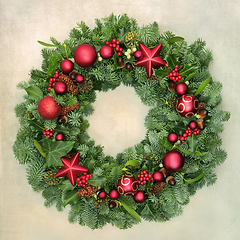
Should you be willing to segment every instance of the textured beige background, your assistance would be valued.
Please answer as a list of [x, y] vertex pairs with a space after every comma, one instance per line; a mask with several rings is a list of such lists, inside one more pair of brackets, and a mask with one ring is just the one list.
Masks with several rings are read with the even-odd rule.
[[[239, 220], [240, 213], [239, 206], [240, 199], [239, 186], [239, 113], [239, 57], [240, 49], [239, 45], [240, 5], [239, 0], [167, 0], [131, 0], [113, 1], [103, 0], [99, 1], [47, 0], [38, 1], [34, 0], [0, 0], [0, 50], [1, 56], [0, 72], [1, 76], [0, 101], [1, 108], [0, 123], [0, 240], [77, 239], [147, 239], [201, 239], [224, 240], [240, 239]], [[25, 166], [19, 165], [14, 158], [11, 148], [19, 127], [18, 122], [14, 115], [13, 108], [17, 103], [21, 102], [24, 91], [18, 91], [15, 86], [19, 81], [28, 80], [28, 73], [31, 68], [39, 68], [41, 64], [40, 47], [36, 40], [48, 42], [50, 35], [61, 41], [67, 38], [70, 29], [74, 27], [76, 22], [83, 20], [89, 27], [94, 27], [94, 18], [100, 18], [108, 15], [112, 12], [116, 14], [127, 13], [132, 17], [137, 19], [140, 26], [157, 21], [162, 31], [169, 30], [183, 37], [190, 43], [199, 37], [207, 41], [207, 47], [212, 49], [215, 60], [210, 69], [214, 79], [222, 82], [224, 86], [222, 93], [223, 101], [220, 107], [232, 113], [231, 120], [225, 124], [225, 131], [221, 135], [223, 139], [223, 147], [228, 151], [228, 160], [216, 170], [219, 179], [215, 185], [198, 191], [185, 208], [183, 215], [165, 223], [154, 223], [144, 222], [128, 230], [120, 230], [109, 225], [100, 230], [93, 231], [86, 227], [82, 227], [77, 224], [69, 224], [67, 219], [68, 209], [60, 213], [53, 207], [47, 210], [43, 205], [43, 200], [40, 194], [33, 192], [27, 182], [25, 175]], [[106, 152], [113, 155], [124, 147], [140, 141], [145, 132], [142, 125], [142, 120], [146, 113], [146, 108], [141, 108], [139, 102], [134, 93], [127, 94], [124, 104], [118, 106], [123, 100], [123, 96], [128, 90], [121, 89], [113, 95], [101, 95], [96, 105], [96, 112], [92, 117], [91, 136], [106, 146]], [[104, 120], [108, 124], [100, 123], [102, 109], [107, 108], [105, 98], [114, 99], [111, 108], [116, 110]], [[101, 133], [96, 130], [96, 124], [109, 127], [107, 134], [101, 138]], [[130, 131], [133, 138], [121, 133]]]

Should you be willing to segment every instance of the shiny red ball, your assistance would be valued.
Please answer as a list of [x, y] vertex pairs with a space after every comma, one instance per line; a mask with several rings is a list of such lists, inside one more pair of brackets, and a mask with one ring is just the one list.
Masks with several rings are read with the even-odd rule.
[[95, 49], [89, 44], [79, 44], [81, 45], [77, 46], [74, 52], [74, 59], [77, 64], [81, 67], [86, 68], [91, 67], [95, 62], [97, 58], [97, 54]]
[[69, 73], [73, 71], [74, 67], [74, 65], [72, 61], [68, 59], [66, 59], [62, 61], [60, 65], [60, 67], [63, 72], [68, 74]]
[[133, 199], [134, 197], [135, 202], [139, 203], [143, 203], [146, 199], [146, 195], [145, 195], [144, 191], [140, 190], [134, 195]]
[[175, 88], [175, 90], [176, 94], [180, 96], [186, 94], [188, 90], [188, 87], [185, 83], [181, 82], [177, 84]]
[[126, 196], [132, 196], [137, 193], [139, 187], [139, 183], [137, 178], [131, 174], [125, 174], [120, 177], [117, 183], [117, 190], [121, 195]]
[[140, 50], [136, 50], [138, 51], [134, 52], [134, 56], [136, 60], [140, 60], [143, 56], [143, 52]]
[[67, 91], [67, 86], [64, 82], [58, 81], [60, 82], [55, 82], [54, 89], [54, 90], [57, 94], [62, 95], [66, 93]]
[[170, 143], [174, 143], [178, 141], [178, 135], [175, 133], [170, 133], [168, 136], [168, 140]]
[[78, 74], [77, 76], [76, 74], [75, 81], [78, 83], [82, 83], [84, 80], [84, 76], [80, 74]]
[[41, 117], [47, 120], [52, 120], [56, 118], [60, 115], [61, 111], [61, 105], [58, 105], [56, 101], [55, 101], [53, 97], [49, 96], [48, 96], [41, 99], [38, 104], [38, 111]]
[[193, 121], [192, 120], [189, 124], [189, 127], [193, 130], [197, 128], [198, 126], [197, 122]]
[[99, 193], [98, 196], [100, 199], [105, 199], [107, 197], [107, 193], [103, 191]]
[[62, 133], [58, 133], [55, 137], [56, 141], [63, 141], [64, 139], [64, 135]]
[[102, 46], [99, 53], [100, 53], [101, 57], [105, 59], [109, 59], [113, 56], [114, 52], [113, 48], [107, 45], [103, 46]]
[[184, 117], [190, 117], [194, 115], [198, 112], [199, 102], [195, 96], [186, 94], [180, 97], [177, 101], [176, 105], [176, 109], [179, 114]]
[[181, 153], [175, 150], [172, 150], [168, 152], [164, 155], [162, 162], [163, 166], [167, 171], [171, 172], [175, 172], [179, 171], [183, 168], [184, 164], [184, 159]]
[[158, 171], [157, 171], [153, 173], [153, 178], [155, 182], [161, 182], [164, 178], [164, 176], [162, 172]]
[[109, 197], [113, 200], [114, 200], [118, 199], [120, 195], [119, 194], [117, 190], [114, 189], [109, 192]]

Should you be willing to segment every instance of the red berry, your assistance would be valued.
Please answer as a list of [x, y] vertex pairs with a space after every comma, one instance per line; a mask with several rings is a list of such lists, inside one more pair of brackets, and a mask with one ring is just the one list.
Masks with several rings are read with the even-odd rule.
[[179, 67], [179, 65], [177, 65], [174, 67], [178, 69]]
[[116, 44], [114, 42], [112, 45], [113, 48], [116, 48]]
[[117, 46], [115, 50], [118, 51], [119, 51], [120, 48], [118, 47]]
[[123, 48], [120, 48], [119, 51], [122, 52], [123, 50]]
[[119, 57], [120, 56], [123, 54], [120, 52], [117, 53]]
[[111, 43], [108, 41], [106, 41], [105, 44], [108, 45]]
[[111, 44], [108, 45], [111, 47], [113, 47], [113, 45]]
[[112, 39], [112, 43], [116, 43], [116, 39]]
[[178, 79], [181, 80], [182, 78], [181, 74], [180, 76], [179, 74]]
[[116, 44], [119, 45], [120, 43], [119, 39], [118, 41], [117, 39]]
[[171, 73], [170, 71], [169, 76], [172, 77], [173, 75], [172, 71]]
[[49, 92], [51, 89], [51, 87], [48, 87]]

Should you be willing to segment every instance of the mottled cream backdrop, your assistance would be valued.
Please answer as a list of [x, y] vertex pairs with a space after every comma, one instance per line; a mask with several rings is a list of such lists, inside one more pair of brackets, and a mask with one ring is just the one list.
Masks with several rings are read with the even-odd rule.
[[[33, 240], [106, 239], [132, 239], [197, 240], [201, 239], [222, 240], [234, 240], [240, 239], [240, 210], [239, 206], [240, 200], [239, 188], [240, 184], [239, 143], [240, 133], [239, 128], [240, 75], [239, 70], [240, 4], [239, 0], [132, 0], [112, 1], [106, 0], [78, 1], [70, 0], [66, 1], [60, 0], [0, 0], [0, 52], [1, 56], [0, 72], [1, 76], [0, 101], [1, 106], [0, 125], [0, 240]], [[18, 121], [15, 117], [13, 109], [15, 105], [23, 100], [24, 91], [16, 90], [16, 83], [28, 80], [28, 73], [31, 68], [40, 68], [42, 59], [40, 53], [41, 47], [36, 40], [48, 42], [51, 35], [61, 42], [67, 38], [70, 30], [74, 27], [76, 22], [83, 20], [92, 28], [94, 24], [94, 19], [106, 16], [113, 12], [115, 14], [127, 13], [131, 17], [136, 18], [140, 26], [156, 21], [160, 27], [161, 31], [169, 30], [185, 38], [189, 44], [198, 38], [206, 40], [208, 48], [212, 49], [215, 61], [210, 68], [213, 79], [223, 82], [223, 89], [222, 93], [223, 101], [220, 107], [231, 112], [231, 120], [225, 124], [225, 131], [220, 135], [223, 139], [223, 147], [228, 151], [228, 158], [225, 163], [216, 169], [218, 179], [216, 184], [198, 191], [185, 208], [183, 215], [165, 223], [143, 222], [127, 230], [120, 230], [109, 225], [100, 230], [92, 230], [87, 227], [82, 227], [77, 224], [69, 224], [67, 219], [69, 207], [62, 212], [57, 212], [54, 206], [48, 209], [43, 206], [43, 199], [41, 194], [33, 192], [26, 179], [26, 169], [15, 160], [11, 149], [19, 126]], [[122, 87], [109, 93], [99, 94], [98, 100], [95, 104], [96, 112], [89, 119], [91, 126], [88, 133], [98, 142], [105, 146], [105, 153], [114, 155], [121, 150], [138, 142], [143, 138], [145, 131], [143, 124], [143, 119], [148, 109], [142, 105], [132, 89]]]

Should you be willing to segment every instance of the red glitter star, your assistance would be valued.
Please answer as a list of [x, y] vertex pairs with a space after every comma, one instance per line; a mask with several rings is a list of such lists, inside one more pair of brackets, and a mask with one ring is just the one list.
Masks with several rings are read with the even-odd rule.
[[140, 60], [135, 63], [137, 66], [141, 66], [146, 68], [146, 70], [148, 77], [151, 77], [152, 73], [152, 68], [156, 68], [162, 66], [166, 66], [167, 64], [164, 60], [159, 57], [160, 52], [162, 47], [162, 44], [159, 44], [156, 46], [151, 50], [149, 48], [142, 44], [140, 44], [140, 48], [143, 53], [143, 56]]
[[60, 169], [55, 175], [55, 177], [62, 177], [67, 176], [69, 180], [73, 186], [77, 183], [76, 182], [77, 175], [86, 172], [88, 172], [88, 169], [80, 165], [79, 164], [79, 159], [80, 155], [78, 151], [74, 156], [70, 159], [63, 157], [61, 159], [64, 165]]

